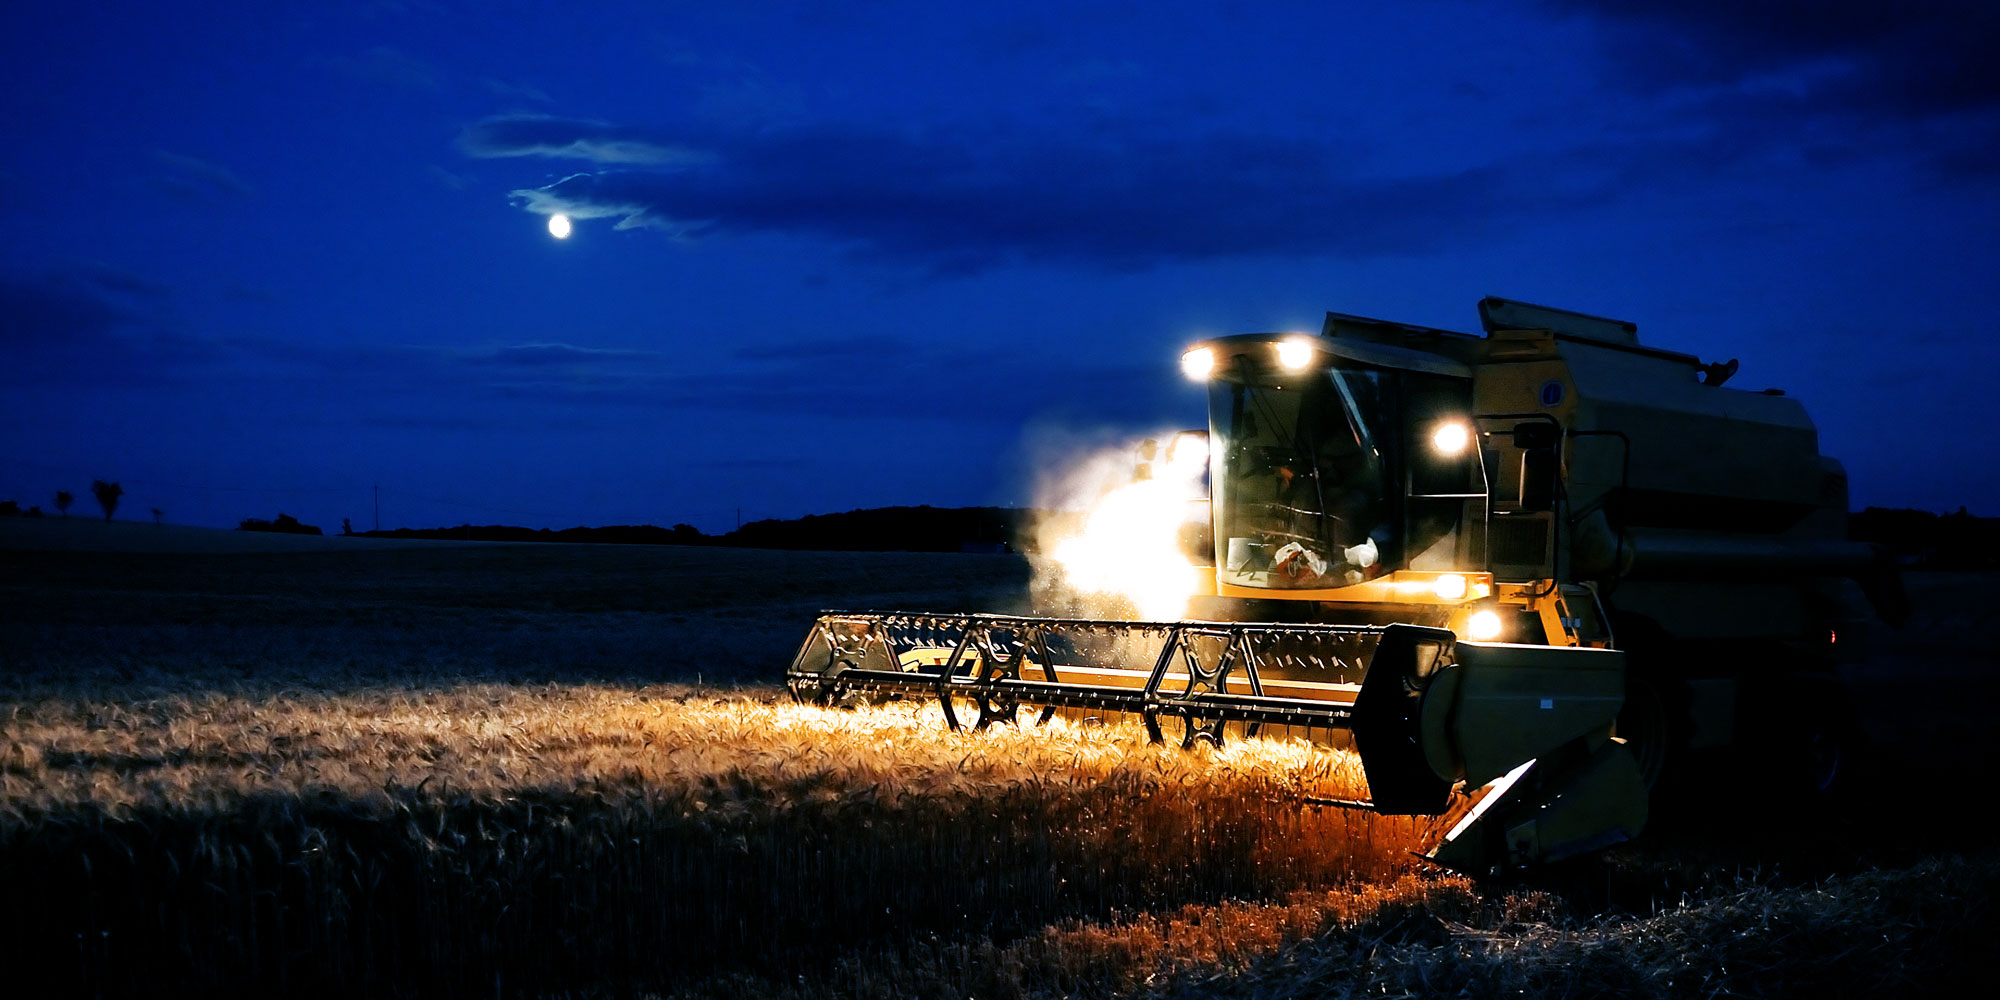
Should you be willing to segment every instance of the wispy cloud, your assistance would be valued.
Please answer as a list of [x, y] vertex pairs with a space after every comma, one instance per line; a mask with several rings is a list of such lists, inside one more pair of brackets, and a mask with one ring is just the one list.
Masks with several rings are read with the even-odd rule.
[[670, 130], [541, 116], [507, 116], [478, 122], [461, 135], [461, 146], [475, 157], [538, 156], [583, 160], [601, 167], [513, 193], [529, 212], [618, 219], [617, 228], [651, 228], [677, 235], [774, 233], [824, 238], [868, 255], [920, 260], [933, 272], [970, 272], [1011, 260], [1053, 260], [1129, 269], [1167, 261], [1282, 253], [1369, 255], [1415, 251], [1448, 244], [1493, 223], [1573, 199], [1500, 167], [1395, 176], [1357, 176], [1329, 140], [1242, 133], [1179, 134], [1169, 123], [1106, 128], [1083, 138], [994, 124], [973, 128], [900, 129], [838, 124], [752, 129], [701, 127]]
[[0, 368], [0, 386], [125, 385], [156, 381], [214, 357], [213, 346], [178, 332], [169, 318], [169, 290], [149, 279], [98, 263], [80, 263], [36, 274], [0, 274], [0, 355], [8, 359]]
[[583, 160], [603, 164], [685, 165], [713, 162], [713, 152], [667, 139], [647, 131], [599, 121], [540, 115], [505, 115], [485, 119], [464, 130], [459, 139], [460, 146], [470, 157], [489, 158], [532, 156]]
[[1616, 49], [1620, 67], [1635, 81], [1648, 85], [1674, 82], [1749, 83], [1788, 89], [1823, 106], [1909, 115], [2000, 107], [2000, 7], [1986, 0], [1915, 0], [1896, 4], [1871, 0], [1768, 0], [1756, 4], [1725, 0], [1545, 0], [1554, 9], [1587, 14], [1643, 34]]
[[1670, 118], [1701, 120], [1719, 138], [1743, 152], [1785, 146], [1812, 160], [1823, 162], [1907, 154], [1949, 174], [1976, 175], [2000, 172], [2000, 30], [2000, 6], [1985, 0], [1916, 0], [1897, 4], [1870, 0], [1772, 0], [1753, 4], [1726, 0], [1544, 0], [1545, 7], [1586, 18], [1608, 30], [1603, 53], [1606, 77], [1629, 92], [1655, 99], [1681, 96], [1678, 106], [1662, 104]]
[[330, 412], [369, 424], [449, 416], [452, 427], [547, 426], [549, 421], [626, 422], [639, 412], [777, 415], [827, 421], [883, 419], [934, 424], [1009, 426], [1052, 413], [1107, 420], [1181, 384], [1170, 371], [1140, 366], [1072, 369], [1052, 380], [1039, 362], [987, 346], [921, 341], [874, 334], [802, 339], [783, 348], [748, 348], [692, 364], [677, 354], [641, 346], [519, 341], [478, 347], [296, 339], [253, 333], [189, 333], [169, 317], [165, 290], [141, 277], [104, 268], [80, 266], [38, 275], [0, 274], [0, 357], [0, 386], [48, 388], [86, 386], [193, 393], [296, 420], [325, 420]]

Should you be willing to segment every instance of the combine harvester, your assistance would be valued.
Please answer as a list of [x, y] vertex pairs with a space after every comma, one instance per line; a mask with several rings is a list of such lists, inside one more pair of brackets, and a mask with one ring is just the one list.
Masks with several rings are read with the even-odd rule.
[[1488, 297], [1479, 304], [1485, 337], [1330, 313], [1319, 336], [1262, 333], [1205, 340], [1182, 355], [1184, 372], [1209, 387], [1209, 431], [1182, 433], [1174, 449], [1206, 449], [1210, 526], [1194, 619], [1150, 621], [886, 612], [828, 613], [817, 621], [786, 676], [796, 697], [831, 704], [898, 696], [938, 698], [952, 728], [1016, 721], [1023, 706], [1068, 714], [1137, 716], [1156, 742], [1175, 729], [1184, 745], [1279, 732], [1349, 745], [1360, 755], [1370, 796], [1343, 804], [1387, 814], [1442, 816], [1449, 831], [1427, 857], [1473, 874], [1555, 861], [1635, 837], [1647, 820], [1650, 792], [1689, 749], [1761, 741], [1761, 759], [1788, 761], [1801, 784], [1824, 790], [1838, 777], [1844, 702], [1833, 676], [1837, 644], [1873, 616], [1896, 620], [1901, 593], [1892, 569], [1870, 547], [1846, 541], [1847, 483], [1840, 463], [1819, 453], [1816, 431], [1799, 403], [1778, 391], [1725, 388], [1736, 367], [1641, 344], [1633, 324]]

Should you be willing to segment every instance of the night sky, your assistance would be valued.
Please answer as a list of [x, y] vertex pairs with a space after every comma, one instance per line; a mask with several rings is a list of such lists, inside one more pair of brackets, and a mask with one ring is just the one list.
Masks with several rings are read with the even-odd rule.
[[[475, 4], [415, 1], [374, 5], [16, 3], [1, 15], [0, 498], [42, 505], [101, 476], [126, 485], [124, 516], [223, 526], [284, 511], [314, 524], [370, 527], [379, 484], [383, 525], [689, 523], [712, 532], [745, 520], [895, 504], [1029, 504], [1038, 470], [1095, 441], [1203, 422], [1201, 395], [1176, 372], [1185, 342], [1222, 333], [1317, 328], [1327, 310], [1475, 331], [1477, 298], [1494, 294], [1636, 321], [1646, 342], [1743, 365], [1736, 386], [1779, 386], [1803, 400], [1852, 476], [1854, 503], [2000, 514], [1991, 382], [2000, 368], [2000, 4], [1703, 0], [1035, 5], [739, 3]], [[576, 219], [569, 240], [549, 235], [551, 212]]]

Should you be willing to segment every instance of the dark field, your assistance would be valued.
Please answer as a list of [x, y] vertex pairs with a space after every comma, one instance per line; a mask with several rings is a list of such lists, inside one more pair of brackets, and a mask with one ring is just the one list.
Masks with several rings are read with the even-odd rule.
[[[1986, 716], [1998, 704], [1991, 577], [1932, 575], [1910, 580], [1918, 617], [1851, 677], [1871, 741], [1846, 794], [1828, 803], [1773, 802], [1714, 760], [1642, 841], [1500, 886], [1426, 872], [1401, 853], [1423, 839], [1419, 825], [1298, 805], [1357, 781], [1345, 756], [1292, 744], [1237, 745], [1199, 755], [1149, 747], [1122, 728], [952, 734], [921, 709], [858, 713], [790, 707], [768, 682], [823, 607], [1021, 610], [1028, 567], [1010, 556], [804, 553], [611, 546], [365, 545], [329, 538], [236, 552], [0, 551], [0, 884], [8, 887], [0, 955], [30, 994], [127, 995], [199, 988], [226, 993], [928, 996], [1658, 995], [1872, 994], [1964, 989], [1985, 979], [1984, 949], [2000, 927], [2000, 855], [1978, 809], [2000, 749]], [[74, 525], [12, 545], [93, 547]], [[158, 548], [260, 544], [194, 534]]]
[[[913, 605], [938, 609], [1020, 603], [1029, 577], [1026, 562], [1007, 557], [865, 553], [783, 553], [755, 550], [608, 545], [473, 544], [266, 536], [169, 528], [180, 548], [242, 546], [238, 552], [1, 552], [9, 607], [1, 612], [15, 676], [133, 682], [159, 675], [171, 686], [244, 680], [485, 680], [768, 681], [794, 654], [813, 615], [830, 605], [853, 609]], [[55, 529], [120, 529], [151, 527], [76, 522]]]

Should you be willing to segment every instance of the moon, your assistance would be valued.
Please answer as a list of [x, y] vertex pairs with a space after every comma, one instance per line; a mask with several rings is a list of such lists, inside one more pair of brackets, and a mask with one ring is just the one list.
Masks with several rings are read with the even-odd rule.
[[548, 220], [548, 231], [555, 239], [567, 239], [572, 233], [572, 224], [570, 218], [566, 215], [558, 213], [550, 216]]

